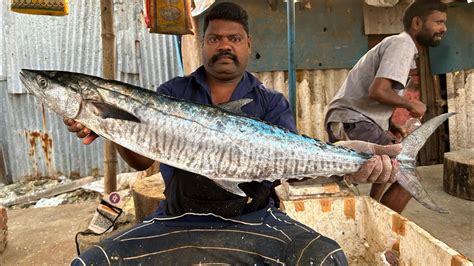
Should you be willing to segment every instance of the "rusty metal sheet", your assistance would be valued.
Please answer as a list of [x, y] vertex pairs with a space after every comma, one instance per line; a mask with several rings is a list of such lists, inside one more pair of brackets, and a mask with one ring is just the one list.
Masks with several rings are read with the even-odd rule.
[[[59, 69], [85, 73], [100, 76], [102, 61], [101, 55], [100, 14], [99, 0], [91, 1], [70, 1], [71, 13], [64, 17], [34, 16], [9, 12], [8, 1], [0, 1], [0, 89], [0, 139], [6, 155], [5, 161], [9, 176], [7, 181], [17, 181], [28, 178], [63, 175], [76, 177], [91, 175], [100, 175], [103, 171], [103, 140], [99, 139], [90, 145], [82, 145], [79, 139], [73, 134], [69, 133], [64, 125], [61, 117], [41, 107], [34, 98], [25, 92], [18, 79], [19, 68]], [[145, 26], [141, 15], [143, 0], [114, 0], [117, 41], [117, 79], [129, 83], [151, 89], [180, 73], [177, 50], [172, 35], [149, 34]], [[119, 159], [117, 172], [133, 171], [123, 160]]]

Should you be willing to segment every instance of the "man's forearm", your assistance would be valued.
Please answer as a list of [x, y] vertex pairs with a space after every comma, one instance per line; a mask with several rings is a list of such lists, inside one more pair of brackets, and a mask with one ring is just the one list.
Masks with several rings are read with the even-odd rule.
[[380, 78], [376, 78], [369, 89], [369, 97], [381, 103], [395, 107], [403, 108], [409, 110], [413, 108], [412, 103], [407, 99], [397, 94], [392, 88], [392, 81], [386, 79]]
[[151, 159], [138, 154], [123, 147], [119, 145], [116, 145], [117, 149], [118, 152], [125, 161], [133, 168], [140, 171], [148, 169], [154, 162], [155, 161]]

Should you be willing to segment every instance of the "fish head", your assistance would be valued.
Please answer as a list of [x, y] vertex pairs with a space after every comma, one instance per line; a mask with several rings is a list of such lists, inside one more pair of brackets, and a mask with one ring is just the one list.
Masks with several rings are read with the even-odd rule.
[[82, 90], [79, 83], [73, 81], [67, 76], [67, 72], [55, 71], [32, 70], [28, 69], [22, 69], [20, 73], [20, 79], [28, 91], [34, 95], [38, 99], [45, 104], [55, 112], [65, 117], [72, 118], [76, 118], [80, 112], [83, 99], [82, 94]]

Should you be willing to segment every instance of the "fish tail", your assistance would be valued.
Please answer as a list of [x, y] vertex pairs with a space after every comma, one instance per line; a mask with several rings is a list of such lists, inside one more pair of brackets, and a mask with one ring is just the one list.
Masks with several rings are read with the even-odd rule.
[[446, 113], [431, 119], [422, 125], [405, 138], [402, 142], [402, 149], [397, 158], [400, 164], [400, 168], [397, 174], [397, 181], [403, 188], [409, 192], [411, 196], [417, 200], [421, 204], [427, 208], [440, 213], [447, 213], [447, 211], [437, 205], [428, 193], [424, 190], [416, 173], [416, 156], [427, 140], [438, 127], [451, 116], [456, 113]]

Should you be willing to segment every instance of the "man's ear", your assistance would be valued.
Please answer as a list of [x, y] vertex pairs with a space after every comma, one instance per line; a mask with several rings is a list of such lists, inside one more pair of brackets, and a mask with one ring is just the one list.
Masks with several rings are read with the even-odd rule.
[[251, 53], [251, 45], [252, 41], [251, 36], [248, 36], [248, 40], [247, 43], [248, 41], [249, 53]]
[[420, 31], [423, 25], [423, 22], [421, 18], [422, 17], [416, 16], [412, 19], [412, 28], [416, 31]]

